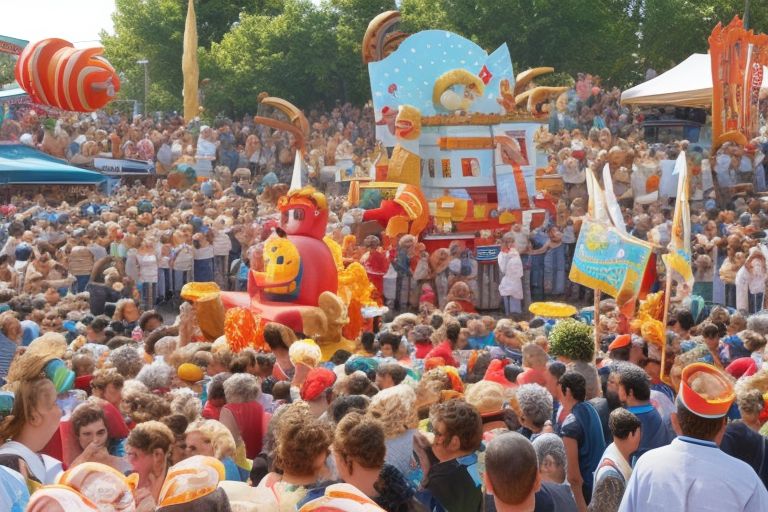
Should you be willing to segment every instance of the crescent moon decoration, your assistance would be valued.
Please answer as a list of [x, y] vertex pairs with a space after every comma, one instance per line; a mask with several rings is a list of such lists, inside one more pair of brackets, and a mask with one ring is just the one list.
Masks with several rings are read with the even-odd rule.
[[100, 109], [113, 99], [120, 88], [120, 80], [111, 64], [102, 56], [103, 48], [93, 48], [77, 49], [68, 41], [56, 38], [49, 38], [30, 44], [22, 51], [16, 64], [15, 75], [20, 86], [35, 102], [68, 111], [88, 112]]
[[309, 136], [309, 125], [308, 121], [301, 110], [291, 103], [281, 98], [273, 97], [266, 97], [261, 100], [261, 104], [275, 109], [286, 115], [289, 121], [287, 122], [272, 118], [260, 116], [254, 116], [254, 122], [261, 124], [280, 130], [287, 131], [293, 134], [296, 139], [297, 145], [302, 154], [306, 154], [306, 142]]
[[389, 32], [401, 19], [400, 12], [394, 11], [386, 11], [373, 18], [369, 24], [365, 33], [362, 44], [362, 59], [365, 64], [378, 61], [382, 59], [394, 51], [399, 45], [409, 34], [401, 32]]
[[539, 86], [525, 91], [515, 97], [515, 103], [519, 105], [526, 101], [537, 103], [547, 100], [552, 97], [557, 96], [569, 90], [569, 87], [555, 87]]
[[444, 92], [452, 86], [457, 84], [466, 86], [473, 85], [480, 95], [485, 91], [485, 84], [478, 76], [471, 73], [465, 69], [458, 68], [446, 72], [436, 79], [433, 88], [433, 104], [440, 105], [440, 99]]
[[515, 79], [514, 95], [517, 96], [524, 92], [528, 84], [535, 78], [541, 75], [548, 74], [554, 72], [554, 67], [538, 67], [536, 68], [531, 68], [518, 74]]

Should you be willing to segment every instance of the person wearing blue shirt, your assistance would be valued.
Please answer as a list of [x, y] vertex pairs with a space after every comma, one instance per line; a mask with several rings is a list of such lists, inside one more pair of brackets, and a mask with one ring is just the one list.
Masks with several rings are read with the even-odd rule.
[[[732, 383], [719, 369], [704, 363], [693, 363], [683, 369], [677, 404], [676, 427], [681, 435], [668, 445], [648, 451], [636, 463], [619, 507], [619, 512], [655, 512], [661, 510], [690, 511], [733, 511], [754, 512], [768, 510], [768, 490], [750, 465], [727, 454], [717, 446], [725, 434], [727, 422], [726, 415], [735, 399]], [[705, 389], [706, 395], [696, 391]]]
[[630, 363], [616, 365], [609, 379], [609, 386], [616, 387], [619, 398], [626, 408], [641, 421], [641, 438], [639, 447], [632, 457], [634, 461], [648, 451], [655, 448], [668, 445], [676, 436], [671, 424], [664, 421], [659, 413], [650, 402], [650, 380], [647, 374], [639, 367]]

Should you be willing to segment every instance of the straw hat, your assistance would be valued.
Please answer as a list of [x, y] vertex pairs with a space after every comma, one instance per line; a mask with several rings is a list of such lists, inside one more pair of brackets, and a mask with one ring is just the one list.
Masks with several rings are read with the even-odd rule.
[[67, 342], [63, 335], [49, 332], [32, 341], [25, 352], [14, 360], [9, 369], [7, 380], [9, 384], [19, 381], [32, 379], [40, 375], [43, 371], [47, 363], [54, 359], [61, 359], [64, 355], [67, 349]]
[[481, 380], [475, 384], [471, 385], [465, 394], [465, 401], [470, 404], [476, 407], [481, 416], [493, 415], [503, 410], [505, 401], [504, 386], [496, 382], [485, 380]]

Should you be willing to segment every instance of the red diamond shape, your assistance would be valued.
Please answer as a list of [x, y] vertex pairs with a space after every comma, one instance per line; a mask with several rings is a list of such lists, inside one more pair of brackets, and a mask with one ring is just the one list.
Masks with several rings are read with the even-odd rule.
[[489, 70], [488, 69], [486, 65], [484, 65], [479, 73], [479, 77], [483, 82], [486, 86], [489, 83], [493, 76]]

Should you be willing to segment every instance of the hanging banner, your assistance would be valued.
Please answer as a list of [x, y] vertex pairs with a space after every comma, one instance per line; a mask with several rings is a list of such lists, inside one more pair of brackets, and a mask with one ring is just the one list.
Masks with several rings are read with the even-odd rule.
[[709, 38], [712, 75], [712, 133], [713, 149], [717, 149], [723, 142], [730, 141], [743, 145], [759, 134], [759, 92], [763, 76], [763, 66], [768, 65], [768, 35], [758, 34], [744, 28], [742, 20], [737, 16], [725, 27], [720, 23], [714, 28]]
[[601, 291], [615, 298], [619, 304], [623, 304], [640, 293], [644, 274], [652, 251], [652, 245], [636, 238], [620, 232], [616, 227], [604, 223], [585, 220], [581, 228], [569, 276], [570, 280], [587, 287]]

